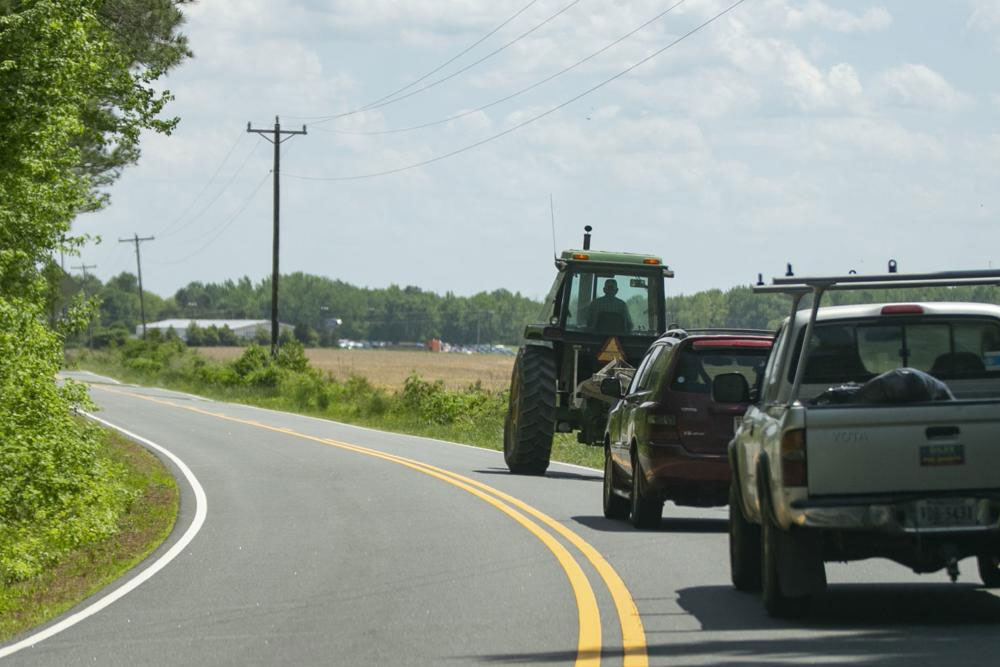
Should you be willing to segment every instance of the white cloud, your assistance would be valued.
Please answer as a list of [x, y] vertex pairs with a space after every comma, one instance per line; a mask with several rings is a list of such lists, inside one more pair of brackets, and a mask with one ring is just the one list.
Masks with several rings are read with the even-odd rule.
[[883, 30], [892, 24], [892, 16], [885, 8], [877, 7], [870, 8], [860, 15], [843, 10], [832, 8], [825, 3], [818, 0], [811, 0], [802, 7], [786, 6], [786, 24], [789, 28], [800, 29], [810, 25], [816, 25], [831, 30], [845, 33]]
[[969, 106], [973, 101], [969, 96], [955, 89], [941, 74], [922, 64], [907, 64], [887, 71], [879, 79], [880, 95], [888, 103], [901, 106], [947, 111], [955, 111]]
[[997, 44], [1000, 45], [1000, 36], [997, 35], [996, 31], [1000, 26], [1000, 4], [995, 0], [971, 0], [972, 10], [967, 22], [967, 26], [972, 29], [987, 33], [992, 33], [997, 40]]

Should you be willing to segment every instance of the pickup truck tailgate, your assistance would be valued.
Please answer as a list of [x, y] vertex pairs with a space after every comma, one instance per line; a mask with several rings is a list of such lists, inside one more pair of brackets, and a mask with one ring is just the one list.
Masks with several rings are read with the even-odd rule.
[[840, 406], [809, 409], [806, 414], [807, 483], [809, 495], [872, 494], [885, 493], [1000, 488], [1000, 401], [942, 401], [909, 406]]

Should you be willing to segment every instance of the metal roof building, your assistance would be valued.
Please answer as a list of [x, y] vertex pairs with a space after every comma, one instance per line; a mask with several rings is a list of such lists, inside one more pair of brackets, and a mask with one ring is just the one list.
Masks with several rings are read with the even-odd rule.
[[[258, 329], [263, 329], [269, 337], [271, 329], [271, 321], [262, 319], [255, 320], [235, 319], [168, 319], [146, 324], [147, 331], [155, 329], [165, 334], [172, 328], [181, 340], [186, 340], [186, 333], [189, 326], [193, 324], [199, 328], [206, 329], [213, 326], [220, 330], [227, 326], [240, 340], [252, 340], [256, 337]], [[292, 325], [279, 322], [279, 331], [292, 333], [294, 329]], [[142, 336], [142, 325], [136, 325], [136, 336]]]

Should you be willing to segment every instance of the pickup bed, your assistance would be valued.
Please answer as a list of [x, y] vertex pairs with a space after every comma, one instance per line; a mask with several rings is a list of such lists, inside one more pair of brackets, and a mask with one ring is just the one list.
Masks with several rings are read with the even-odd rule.
[[[779, 331], [755, 398], [728, 447], [733, 479], [730, 492], [730, 553], [733, 584], [740, 590], [761, 590], [765, 607], [773, 616], [795, 615], [806, 611], [809, 597], [825, 589], [824, 562], [886, 557], [922, 573], [945, 569], [956, 579], [959, 560], [975, 555], [983, 583], [992, 588], [1000, 585], [1000, 306], [956, 303], [881, 304], [818, 308], [823, 291], [838, 288], [836, 278], [804, 282], [786, 290], [795, 297], [791, 315]], [[908, 382], [909, 392], [878, 392], [876, 384]], [[812, 288], [815, 304], [811, 311], [798, 311], [798, 300]]]

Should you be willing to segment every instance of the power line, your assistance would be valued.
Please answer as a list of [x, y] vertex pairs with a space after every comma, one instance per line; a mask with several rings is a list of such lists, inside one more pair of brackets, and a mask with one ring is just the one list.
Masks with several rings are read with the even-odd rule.
[[194, 206], [200, 197], [204, 194], [221, 171], [224, 166], [235, 149], [244, 138], [246, 134], [240, 133], [235, 141], [226, 153], [222, 161], [209, 179], [207, 180], [202, 188], [179, 215], [159, 233], [162, 236], [171, 233], [171, 228], [182, 220]]
[[195, 222], [203, 216], [228, 189], [246, 166], [261, 144], [262, 143], [258, 140], [244, 158], [236, 170], [225, 184], [207, 204], [201, 208], [199, 212], [185, 223], [169, 232], [161, 235], [161, 238], [167, 238], [175, 235]]
[[197, 249], [190, 253], [179, 259], [165, 262], [154, 262], [155, 264], [164, 265], [169, 265], [181, 263], [200, 253], [214, 243], [243, 212], [248, 206], [267, 179], [271, 174], [270, 169], [264, 175], [241, 205], [235, 210], [222, 226], [213, 231], [215, 232], [211, 239]]
[[580, 2], [580, 0], [574, 0], [541, 22], [512, 40], [468, 65], [444, 77], [403, 95], [361, 108], [339, 114], [319, 118], [314, 125], [356, 114], [360, 112], [378, 109], [403, 100], [435, 87], [465, 72], [506, 49], [538, 30]]
[[[461, 51], [457, 54], [440, 65], [406, 85], [378, 99], [348, 113], [352, 114], [371, 109], [383, 102], [390, 99], [416, 85], [444, 68], [472, 50], [511, 22], [536, 3], [538, 0], [531, 1], [475, 42]], [[326, 117], [313, 117], [317, 119]], [[303, 119], [310, 120], [307, 116]]]
[[661, 54], [720, 18], [747, 0], [738, 0], [736, 2], [683, 35], [620, 72], [562, 103], [492, 136], [442, 155], [416, 163], [384, 171], [350, 176], [323, 177], [286, 174], [290, 178], [318, 181], [343, 181], [360, 180], [394, 174], [432, 164], [468, 151], [510, 134], [559, 110], [614, 81]]
[[[472, 44], [440, 65], [404, 86], [380, 98], [346, 113], [350, 114], [357, 113], [364, 110], [414, 86], [442, 69], [467, 53], [504, 27], [537, 2], [539, 0], [531, 0], [530, 2]], [[325, 118], [329, 116], [287, 116], [297, 120], [312, 120]]]
[[563, 69], [522, 89], [477, 108], [465, 111], [443, 119], [407, 127], [384, 130], [362, 131], [349, 131], [320, 128], [316, 129], [324, 132], [349, 135], [383, 135], [407, 132], [431, 127], [447, 123], [485, 110], [508, 101], [547, 83], [569, 72], [619, 44], [668, 14], [687, 0], [680, 0], [673, 5], [632, 30], [582, 59]]

